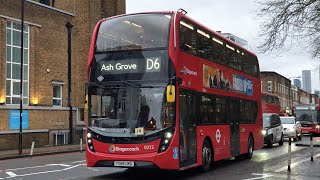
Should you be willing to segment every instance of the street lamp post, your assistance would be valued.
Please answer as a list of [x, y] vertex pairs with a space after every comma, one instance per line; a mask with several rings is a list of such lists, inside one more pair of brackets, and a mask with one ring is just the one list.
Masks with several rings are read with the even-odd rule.
[[71, 72], [72, 68], [71, 63], [71, 53], [72, 55], [71, 46], [71, 38], [73, 25], [69, 22], [67, 22], [66, 26], [68, 30], [68, 97], [69, 115], [69, 129], [70, 133], [69, 140], [69, 144], [73, 144], [73, 122], [72, 109], [71, 88], [72, 86], [71, 81], [71, 77], [72, 73]]
[[20, 76], [20, 118], [19, 135], [19, 155], [23, 154], [22, 153], [22, 114], [23, 96], [23, 42], [24, 38], [23, 34], [24, 28], [24, 0], [21, 0], [21, 54], [20, 61], [21, 59]]

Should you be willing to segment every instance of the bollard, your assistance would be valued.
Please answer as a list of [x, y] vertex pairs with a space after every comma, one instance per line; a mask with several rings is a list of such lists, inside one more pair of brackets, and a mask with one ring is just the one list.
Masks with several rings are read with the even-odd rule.
[[83, 144], [82, 139], [81, 137], [80, 140], [80, 150], [81, 154], [83, 150], [82, 147], [82, 142]]
[[291, 171], [291, 166], [290, 168], [291, 164], [291, 137], [289, 137], [288, 153], [288, 171]]
[[313, 153], [314, 155], [313, 150], [313, 135], [314, 134], [310, 133], [310, 150], [311, 160], [313, 163]]
[[36, 141], [33, 141], [31, 147], [30, 154], [30, 158], [32, 158], [34, 148], [35, 142]]

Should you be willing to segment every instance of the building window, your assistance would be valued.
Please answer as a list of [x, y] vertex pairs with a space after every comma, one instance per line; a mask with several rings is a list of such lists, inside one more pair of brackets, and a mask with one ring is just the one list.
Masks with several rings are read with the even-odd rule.
[[271, 92], [272, 90], [272, 81], [270, 81], [266, 82], [268, 83], [268, 91]]
[[277, 92], [277, 84], [278, 83], [274, 82], [274, 92]]
[[54, 144], [55, 146], [64, 145], [68, 143], [68, 139], [69, 133], [67, 132], [57, 132], [55, 133], [54, 134]]
[[[7, 22], [6, 33], [6, 104], [20, 104], [20, 93], [21, 71], [21, 25], [17, 23], [11, 22]], [[24, 40], [23, 41], [24, 45], [23, 46], [23, 81], [22, 79], [23, 85], [22, 89], [23, 99], [23, 104], [28, 104], [29, 90], [29, 25], [24, 25], [23, 36]]]
[[84, 108], [77, 108], [77, 121], [79, 121], [83, 122], [84, 120]]
[[[55, 0], [40, 0], [40, 3], [44, 4], [48, 6], [51, 6], [52, 5], [53, 7], [54, 1]], [[51, 1], [52, 1], [52, 2], [51, 3]]]
[[60, 84], [53, 84], [53, 106], [60, 106], [61, 108], [62, 104], [62, 85]]

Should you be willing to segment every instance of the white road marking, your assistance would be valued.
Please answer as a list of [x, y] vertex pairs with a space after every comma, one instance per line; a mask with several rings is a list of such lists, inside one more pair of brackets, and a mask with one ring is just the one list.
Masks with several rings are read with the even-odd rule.
[[21, 168], [9, 169], [4, 170], [7, 171], [14, 171], [21, 170], [30, 169], [39, 168], [51, 166], [60, 166], [69, 167], [72, 165], [62, 164], [45, 164], [47, 165], [39, 166], [25, 167]]
[[245, 180], [249, 180], [262, 179], [274, 176], [269, 174], [264, 174], [252, 173], [253, 176], [261, 176], [259, 177], [252, 178], [246, 179], [242, 179]]
[[48, 164], [44, 166], [59, 166], [70, 167], [72, 165], [62, 164]]
[[86, 160], [81, 160], [83, 161], [78, 161], [70, 162], [70, 164], [79, 163], [86, 162]]
[[10, 171], [6, 171], [8, 172], [4, 172], [11, 177], [17, 177], [18, 175]]
[[[291, 164], [290, 167], [291, 168], [297, 166], [299, 164], [309, 161], [311, 161], [311, 157], [306, 158], [308, 159], [304, 159]], [[278, 168], [280, 169], [273, 171], [275, 172], [279, 172], [284, 171], [288, 169], [288, 166], [284, 166], [286, 167]], [[313, 157], [315, 158], [320, 157], [320, 153], [315, 156]]]
[[43, 174], [51, 173], [56, 172], [66, 171], [74, 168], [80, 166], [87, 165], [85, 164], [78, 164], [70, 167], [64, 168], [66, 169], [56, 170], [46, 171], [42, 172], [32, 173], [20, 175], [17, 175], [13, 177], [9, 176], [11, 177], [6, 177], [6, 179], [8, 179], [18, 177], [22, 177], [34, 175]]
[[[50, 166], [61, 166], [68, 167], [72, 166], [67, 164], [73, 164], [86, 162], [86, 160], [82, 160], [80, 161], [68, 162], [61, 164], [48, 164], [40, 166], [25, 167], [21, 168], [9, 169], [4, 170], [7, 171], [11, 171], [20, 170], [29, 169], [38, 168]], [[1, 173], [3, 170], [0, 170]]]

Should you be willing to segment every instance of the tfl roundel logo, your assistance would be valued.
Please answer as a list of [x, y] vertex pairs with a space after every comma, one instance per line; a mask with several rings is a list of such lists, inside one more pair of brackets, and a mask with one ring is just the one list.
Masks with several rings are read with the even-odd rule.
[[115, 152], [115, 146], [113, 145], [112, 144], [109, 148], [109, 150], [111, 153]]

